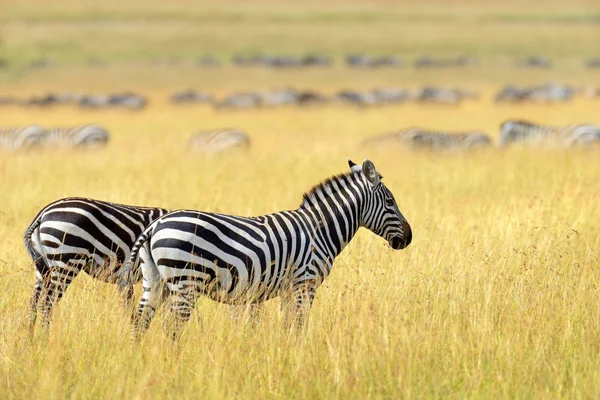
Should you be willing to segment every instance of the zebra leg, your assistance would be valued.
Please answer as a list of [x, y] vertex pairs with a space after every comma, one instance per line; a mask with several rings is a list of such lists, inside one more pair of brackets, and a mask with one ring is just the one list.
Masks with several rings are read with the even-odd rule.
[[34, 331], [37, 315], [37, 310], [39, 301], [41, 297], [44, 286], [45, 286], [43, 277], [41, 273], [36, 269], [36, 273], [32, 296], [30, 300], [29, 321], [29, 326], [30, 336], [32, 336]]
[[197, 288], [193, 285], [187, 285], [171, 291], [171, 308], [172, 324], [170, 327], [170, 335], [173, 341], [177, 341], [180, 337], [182, 325], [189, 320], [197, 299]]
[[[163, 292], [166, 289], [156, 265], [150, 259], [142, 265], [142, 273], [143, 279], [142, 283], [143, 291], [141, 299], [133, 316], [133, 320], [131, 338], [131, 342], [137, 342], [146, 331], [157, 310], [164, 300]], [[140, 253], [145, 253], [145, 248], [141, 248]]]
[[60, 300], [68, 287], [72, 281], [78, 274], [81, 270], [81, 266], [77, 263], [70, 263], [70, 262], [61, 266], [56, 266], [49, 271], [49, 280], [44, 283], [46, 283], [44, 292], [43, 301], [39, 306], [45, 328], [48, 329], [50, 322], [51, 314], [54, 307]]
[[307, 280], [295, 284], [291, 294], [291, 298], [287, 302], [288, 314], [286, 320], [286, 324], [288, 328], [292, 327], [291, 325], [299, 331], [302, 331], [306, 326], [308, 320], [308, 316], [314, 299], [316, 288], [316, 284], [314, 280]]

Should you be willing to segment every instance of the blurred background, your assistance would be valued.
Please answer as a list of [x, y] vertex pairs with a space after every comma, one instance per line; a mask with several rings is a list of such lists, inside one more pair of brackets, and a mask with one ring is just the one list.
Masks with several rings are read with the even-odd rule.
[[[492, 100], [501, 88], [510, 84], [528, 87], [543, 84], [568, 85], [574, 92], [570, 98], [597, 96], [596, 86], [600, 75], [600, 4], [595, 0], [577, 0], [566, 2], [556, 0], [484, 2], [466, 0], [450, 1], [302, 1], [225, 1], [221, 2], [159, 1], [102, 2], [61, 0], [54, 2], [4, 0], [0, 6], [0, 79], [3, 102], [44, 103], [44, 96], [54, 93], [59, 99], [45, 99], [47, 103], [77, 103], [82, 95], [132, 92], [146, 98], [150, 107], [169, 101], [172, 94], [192, 89], [213, 97], [211, 101], [189, 96], [188, 102], [222, 103], [227, 95], [238, 92], [263, 92], [291, 88], [334, 97], [340, 90], [411, 89], [410, 100], [426, 85], [460, 89], [484, 101]], [[393, 100], [374, 98], [356, 102], [371, 105], [409, 101], [398, 94]], [[549, 95], [547, 100], [560, 100]]]

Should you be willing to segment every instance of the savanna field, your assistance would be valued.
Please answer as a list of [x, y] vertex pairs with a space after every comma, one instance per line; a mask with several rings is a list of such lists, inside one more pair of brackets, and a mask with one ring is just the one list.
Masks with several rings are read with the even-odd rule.
[[[122, 2], [21, 2], [9, 0], [0, 5], [0, 52], [13, 63], [0, 71], [0, 94], [23, 96], [59, 91], [100, 93], [131, 90], [147, 94], [150, 104], [143, 110], [88, 110], [72, 106], [40, 107], [0, 106], [0, 126], [16, 126], [35, 123], [51, 127], [98, 122], [112, 133], [108, 147], [92, 151], [40, 150], [0, 154], [0, 399], [54, 398], [275, 398], [596, 398], [600, 397], [600, 148], [561, 150], [494, 147], [462, 154], [412, 151], [401, 147], [368, 148], [359, 145], [366, 137], [414, 126], [453, 131], [482, 130], [496, 139], [501, 121], [522, 118], [546, 124], [600, 123], [600, 100], [579, 96], [566, 103], [495, 104], [494, 93], [506, 83], [537, 84], [552, 81], [584, 86], [600, 84], [600, 70], [584, 69], [583, 59], [600, 55], [600, 6], [592, 1], [521, 3], [513, 0], [494, 6], [463, 0], [452, 5], [436, 0], [417, 5], [405, 2], [258, 3]], [[173, 344], [160, 327], [166, 311], [159, 312], [139, 347], [129, 344], [130, 314], [122, 304], [115, 288], [80, 273], [56, 308], [49, 332], [39, 329], [29, 338], [27, 311], [34, 279], [33, 266], [23, 244], [23, 233], [41, 207], [63, 196], [82, 196], [128, 204], [195, 209], [242, 215], [257, 215], [299, 207], [303, 193], [326, 178], [347, 171], [347, 157], [357, 162], [371, 158], [413, 229], [413, 243], [403, 251], [393, 251], [384, 240], [363, 229], [336, 260], [332, 273], [318, 291], [306, 332], [297, 336], [284, 329], [278, 300], [269, 301], [256, 324], [231, 320], [226, 306], [201, 297], [179, 343]], [[220, 96], [233, 91], [294, 87], [331, 93], [345, 88], [366, 89], [381, 86], [419, 87], [427, 84], [458, 86], [478, 91], [481, 97], [457, 105], [407, 104], [360, 109], [342, 104], [250, 110], [218, 110], [208, 105], [175, 106], [167, 101], [173, 91], [189, 88], [203, 89]], [[225, 62], [236, 52], [297, 53], [319, 52], [335, 59], [333, 68], [277, 70], [233, 67], [203, 69], [192, 64], [195, 57], [209, 52]], [[481, 62], [462, 69], [348, 69], [340, 61], [350, 52], [399, 54], [409, 61], [422, 54], [445, 56], [470, 54]], [[185, 143], [195, 131], [225, 127], [243, 128], [252, 138], [251, 148], [213, 156], [191, 153]], [[539, 53], [556, 61], [551, 69], [518, 69], [513, 59]], [[58, 65], [44, 69], [30, 69], [25, 65], [39, 55], [55, 59]], [[153, 65], [147, 60], [165, 55], [181, 61], [175, 66]], [[108, 67], [92, 68], [84, 63], [92, 55], [106, 61]]]

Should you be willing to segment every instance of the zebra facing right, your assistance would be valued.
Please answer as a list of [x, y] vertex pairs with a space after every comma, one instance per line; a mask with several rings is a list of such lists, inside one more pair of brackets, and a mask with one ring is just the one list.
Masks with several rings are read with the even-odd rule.
[[531, 122], [520, 120], [510, 120], [502, 123], [500, 129], [499, 145], [504, 146], [514, 143], [521, 143], [531, 146], [543, 146], [545, 145], [562, 148], [583, 147], [595, 144], [600, 144], [600, 128], [594, 125], [588, 124], [557, 126], [552, 126], [538, 125]]
[[257, 217], [242, 217], [188, 210], [175, 211], [157, 219], [145, 229], [134, 245], [129, 259], [123, 270], [125, 274], [136, 272], [133, 268], [138, 257], [142, 260], [143, 294], [134, 317], [131, 339], [137, 340], [146, 330], [156, 311], [167, 296], [171, 297], [171, 310], [175, 323], [172, 338], [177, 338], [181, 324], [188, 320], [198, 295], [205, 295], [215, 301], [230, 304], [258, 304], [278, 296], [282, 297], [282, 304], [301, 327], [311, 306], [317, 289], [329, 274], [335, 258], [352, 239], [360, 227], [364, 227], [387, 240], [394, 250], [406, 248], [412, 241], [412, 228], [399, 210], [393, 195], [383, 182], [373, 163], [367, 158], [360, 167], [349, 160], [350, 172], [331, 178], [316, 186], [306, 194], [300, 208]]

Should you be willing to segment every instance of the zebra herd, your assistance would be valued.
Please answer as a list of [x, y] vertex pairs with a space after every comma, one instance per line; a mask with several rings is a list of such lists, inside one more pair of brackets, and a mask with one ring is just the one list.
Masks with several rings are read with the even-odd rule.
[[394, 250], [406, 248], [412, 242], [412, 229], [399, 209], [395, 199], [372, 162], [367, 159], [359, 166], [348, 160], [350, 171], [325, 180], [308, 191], [297, 209], [254, 217], [244, 217], [191, 210], [168, 211], [162, 208], [128, 206], [83, 198], [65, 198], [49, 204], [38, 213], [24, 235], [25, 246], [35, 265], [35, 282], [30, 304], [30, 327], [33, 332], [38, 311], [47, 327], [52, 310], [72, 281], [82, 270], [97, 279], [115, 284], [124, 292], [126, 300], [132, 300], [134, 283], [142, 282], [143, 293], [133, 317], [132, 339], [139, 339], [162, 302], [170, 297], [170, 309], [174, 319], [173, 339], [178, 337], [181, 324], [188, 320], [198, 296], [204, 295], [213, 300], [233, 306], [259, 305], [272, 298], [280, 297], [293, 325], [303, 326], [317, 289], [329, 274], [335, 258], [352, 239], [361, 226], [384, 238]]
[[[498, 146], [503, 147], [516, 143], [531, 147], [580, 148], [600, 143], [600, 128], [591, 124], [579, 124], [559, 126], [541, 125], [522, 120], [511, 120], [501, 123]], [[70, 128], [55, 128], [48, 130], [36, 125], [19, 128], [0, 129], [0, 148], [11, 151], [39, 147], [52, 147], [57, 146], [77, 148], [99, 147], [106, 144], [110, 135], [105, 129], [97, 125], [86, 125]], [[458, 151], [485, 148], [493, 145], [492, 139], [484, 132], [445, 132], [413, 127], [368, 138], [360, 143], [364, 147], [398, 144], [414, 149], [421, 149], [434, 151], [443, 150]], [[234, 149], [248, 149], [251, 144], [251, 137], [242, 130], [231, 128], [201, 131], [191, 136], [187, 143], [188, 151], [210, 155]]]
[[[349, 105], [363, 107], [400, 105], [409, 103], [420, 104], [434, 104], [459, 105], [466, 101], [481, 99], [482, 95], [476, 91], [464, 88], [433, 85], [426, 85], [414, 89], [390, 86], [376, 87], [369, 89], [343, 89], [330, 94], [312, 89], [300, 89], [291, 87], [268, 90], [235, 91], [220, 98], [209, 92], [190, 89], [173, 92], [169, 99], [170, 103], [177, 106], [188, 105], [209, 105], [218, 110], [229, 109], [240, 109], [269, 108], [295, 105], [300, 106]], [[150, 103], [149, 97], [143, 94], [127, 92], [108, 94], [95, 94], [85, 95], [69, 92], [58, 92], [24, 98], [18, 98], [10, 96], [0, 96], [0, 106], [50, 107], [59, 106], [76, 105], [83, 109], [103, 109], [144, 110]], [[596, 86], [580, 86], [550, 82], [538, 85], [528, 86], [510, 84], [499, 88], [494, 97], [495, 103], [546, 102], [553, 103], [570, 101], [578, 97], [595, 99], [600, 97], [600, 88]]]
[[[512, 144], [519, 144], [532, 147], [565, 148], [586, 148], [592, 145], [600, 145], [600, 128], [591, 124], [586, 124], [555, 126], [538, 125], [524, 120], [512, 120], [501, 123], [498, 147], [505, 147]], [[459, 133], [432, 131], [420, 128], [411, 128], [368, 138], [362, 142], [362, 146], [388, 146], [392, 144], [398, 144], [414, 149], [460, 151], [478, 149], [491, 146], [493, 142], [489, 136], [482, 132], [465, 132]]]
[[0, 128], [0, 149], [11, 151], [41, 147], [44, 148], [61, 147], [72, 148], [91, 148], [100, 147], [106, 145], [109, 139], [109, 134], [107, 130], [101, 126], [97, 125], [82, 125], [70, 127], [55, 127], [48, 129], [38, 125], [28, 125], [30, 126], [7, 128]]
[[[306, 68], [312, 68], [316, 67], [329, 68], [335, 65], [336, 61], [331, 57], [313, 53], [304, 55], [290, 55], [259, 53], [257, 54], [234, 54], [231, 58], [231, 65], [238, 67], [266, 67], [275, 69]], [[410, 63], [400, 56], [392, 54], [377, 54], [353, 53], [344, 56], [343, 63], [349, 68], [363, 68], [376, 69], [384, 67], [401, 68], [407, 67]], [[479, 61], [473, 57], [464, 55], [449, 57], [437, 57], [429, 55], [423, 55], [414, 59], [412, 64], [415, 69], [432, 68], [456, 68], [480, 65]], [[552, 68], [554, 62], [546, 56], [533, 55], [520, 59], [513, 60], [513, 66], [520, 68], [540, 68], [545, 69]], [[196, 58], [194, 62], [197, 66], [207, 68], [218, 68], [223, 67], [224, 61], [210, 54], [205, 54]], [[183, 64], [185, 60], [164, 56], [158, 56], [149, 61], [154, 66], [170, 67]], [[29, 67], [36, 69], [57, 67], [58, 63], [54, 60], [47, 58], [39, 58], [30, 61]], [[592, 57], [583, 60], [583, 66], [590, 69], [600, 68], [600, 57]], [[89, 58], [86, 62], [87, 66], [98, 67], [108, 67], [107, 62], [97, 58]], [[0, 57], [0, 71], [10, 65], [9, 60]]]

